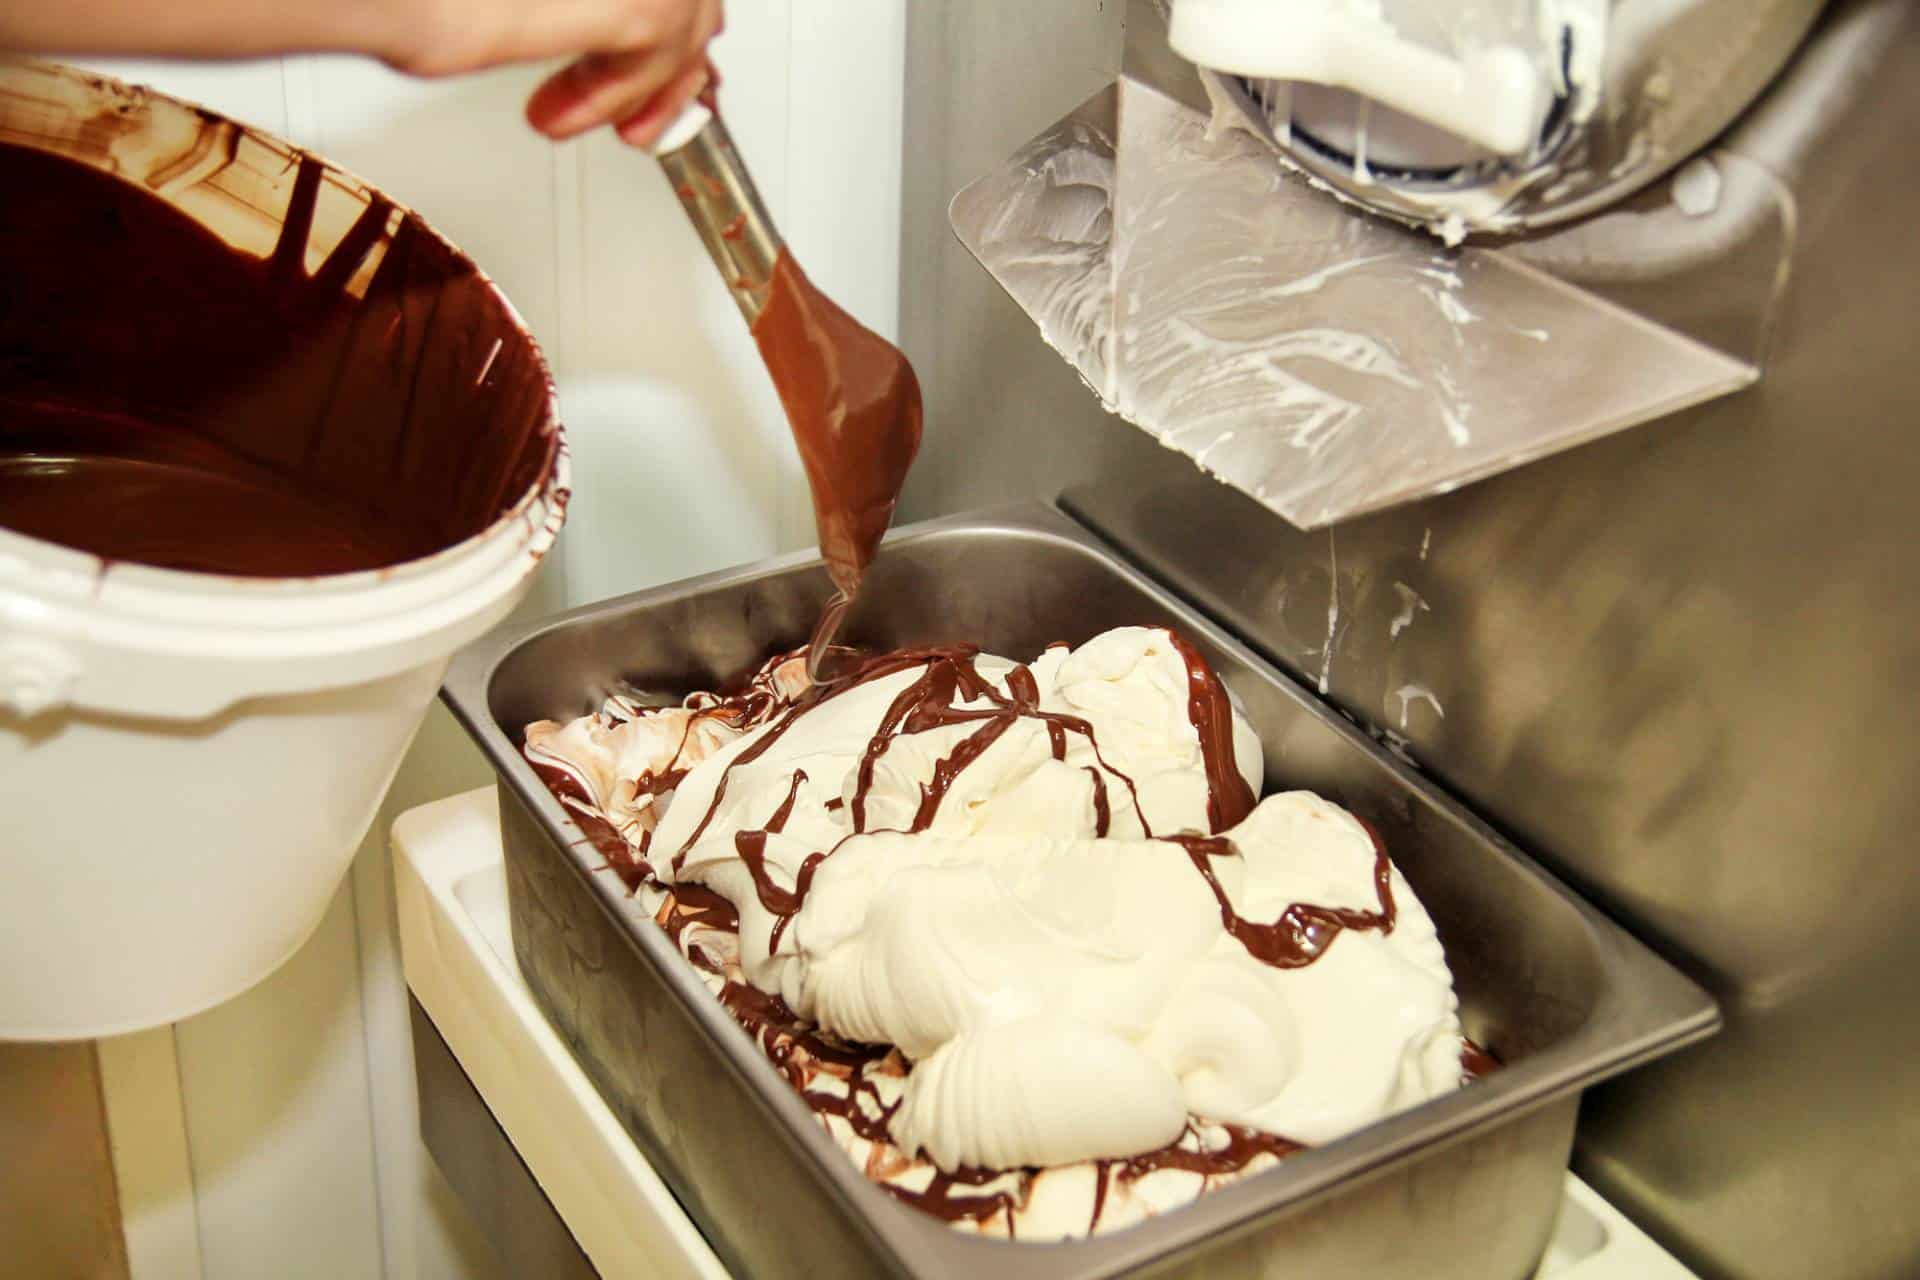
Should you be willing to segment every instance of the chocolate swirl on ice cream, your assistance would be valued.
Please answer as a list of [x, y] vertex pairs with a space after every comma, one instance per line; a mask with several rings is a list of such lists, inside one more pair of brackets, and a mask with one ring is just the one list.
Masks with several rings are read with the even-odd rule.
[[1224, 927], [1256, 958], [1277, 968], [1299, 968], [1317, 961], [1344, 929], [1392, 932], [1396, 911], [1391, 885], [1392, 865], [1375, 831], [1366, 828], [1376, 850], [1374, 880], [1380, 906], [1374, 911], [1333, 908], [1293, 902], [1271, 924], [1248, 920], [1238, 913], [1211, 865], [1214, 859], [1239, 856], [1229, 840], [1218, 837], [1175, 836], [1171, 839], [1184, 848], [1218, 902]]
[[1235, 768], [1233, 745], [1233, 715], [1230, 701], [1216, 673], [1186, 638], [1170, 630], [1167, 637], [1185, 665], [1188, 684], [1187, 714], [1198, 735], [1209, 793], [1208, 814], [1212, 831], [1219, 832], [1240, 823], [1254, 807], [1252, 789]]
[[1124, 628], [1019, 664], [958, 645], [853, 657], [831, 685], [806, 682], [798, 654], [774, 659], [740, 694], [695, 696], [679, 709], [617, 705], [568, 725], [531, 725], [525, 749], [590, 839], [850, 1157], [888, 1194], [966, 1230], [1052, 1239], [1134, 1222], [1460, 1084], [1466, 1066], [1449, 976], [1433, 926], [1368, 827], [1319, 798], [1290, 792], [1255, 803], [1260, 746], [1196, 647], [1162, 628]]

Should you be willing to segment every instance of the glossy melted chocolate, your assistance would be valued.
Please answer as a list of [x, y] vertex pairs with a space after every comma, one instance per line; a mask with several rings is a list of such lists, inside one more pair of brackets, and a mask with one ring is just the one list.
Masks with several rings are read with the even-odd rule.
[[[908, 830], [927, 830], [956, 779], [1019, 718], [1045, 723], [1057, 758], [1064, 758], [1067, 734], [1084, 736], [1100, 759], [1092, 726], [1079, 718], [1040, 710], [1037, 681], [1024, 665], [1007, 674], [1005, 695], [976, 671], [972, 646], [950, 646], [859, 657], [832, 685], [817, 686], [778, 712], [755, 683], [746, 691], [708, 704], [743, 728], [767, 725], [763, 738], [724, 769], [702, 822], [674, 858], [676, 868], [718, 811], [733, 769], [758, 757], [808, 710], [861, 684], [921, 666], [921, 675], [896, 696], [863, 753], [850, 806], [855, 835], [867, 831], [865, 802], [877, 763], [897, 736], [953, 725], [977, 725], [936, 767]], [[846, 1042], [798, 1017], [782, 1000], [736, 980], [719, 991], [724, 1004], [817, 1115], [838, 1117], [877, 1149], [866, 1172], [888, 1194], [945, 1221], [985, 1223], [1004, 1215], [1010, 1233], [1041, 1170], [934, 1169], [919, 1190], [888, 1179], [908, 1166], [908, 1155], [893, 1147], [889, 1123], [899, 1103], [887, 1104], [873, 1082], [881, 1076], [903, 1077], [912, 1069], [895, 1048]], [[1280, 968], [1313, 964], [1347, 929], [1391, 932], [1396, 917], [1385, 845], [1369, 826], [1376, 852], [1377, 911], [1358, 911], [1295, 903], [1270, 922], [1247, 920], [1237, 914], [1210, 867], [1215, 858], [1239, 856], [1225, 837], [1185, 833], [1160, 837], [1183, 848], [1218, 900], [1225, 927], [1255, 958]], [[719, 975], [722, 965], [685, 936], [694, 925], [737, 934], [738, 915], [725, 899], [699, 884], [665, 885], [611, 826], [594, 814], [578, 783], [562, 770], [535, 764], [544, 780], [569, 806], [587, 837], [633, 890], [646, 883], [665, 895], [656, 919], [695, 966]], [[1260, 1157], [1284, 1158], [1303, 1148], [1296, 1140], [1238, 1125], [1208, 1125], [1208, 1142], [1192, 1122], [1179, 1140], [1156, 1151], [1094, 1162], [1096, 1187], [1089, 1232], [1097, 1228], [1111, 1189], [1172, 1168], [1212, 1180], [1237, 1175]], [[1216, 831], [1231, 827], [1249, 813], [1254, 800], [1234, 761], [1231, 707], [1213, 669], [1185, 637], [1168, 633], [1189, 677], [1189, 714], [1201, 742], [1210, 792], [1209, 815]], [[808, 854], [791, 889], [774, 881], [765, 864], [766, 837], [783, 829], [807, 775], [796, 769], [785, 799], [761, 830], [739, 832], [734, 841], [763, 907], [776, 917], [772, 947], [804, 904], [817, 870], [839, 847]], [[1105, 772], [1134, 785], [1102, 760], [1093, 773], [1097, 829], [1104, 835], [1110, 814]], [[1468, 1041], [1462, 1051], [1462, 1076], [1475, 1079], [1498, 1066], [1484, 1050]], [[820, 1072], [835, 1077], [845, 1089], [811, 1088]]]
[[1375, 912], [1298, 903], [1290, 904], [1273, 923], [1249, 921], [1237, 913], [1211, 866], [1214, 859], [1241, 856], [1225, 837], [1171, 836], [1171, 840], [1184, 848], [1219, 905], [1223, 926], [1254, 958], [1277, 968], [1301, 968], [1318, 960], [1341, 932], [1351, 929], [1392, 933], [1397, 914], [1390, 884], [1391, 865], [1381, 843], [1375, 835], [1375, 886], [1380, 906]]
[[[537, 353], [472, 265], [416, 220], [377, 195], [316, 267], [306, 258], [326, 171], [311, 157], [298, 158], [279, 241], [266, 258], [242, 253], [146, 189], [60, 156], [0, 144], [0, 492], [0, 525], [116, 561], [260, 577], [307, 576], [377, 568], [424, 556], [484, 530], [546, 473], [559, 440], [545, 412], [551, 386]], [[245, 137], [232, 123], [203, 120], [207, 172], [197, 181], [218, 188]], [[360, 298], [347, 288], [379, 254]]]
[[1254, 796], [1234, 761], [1234, 725], [1231, 703], [1216, 673], [1187, 639], [1169, 629], [1167, 636], [1186, 667], [1188, 683], [1188, 716], [1198, 735], [1209, 792], [1208, 810], [1212, 831], [1217, 833], [1235, 826], [1253, 810]]
[[147, 424], [90, 418], [49, 407], [27, 412], [0, 410], [10, 420], [0, 426], [7, 452], [0, 454], [0, 525], [29, 536], [87, 551], [104, 559], [186, 571], [265, 577], [324, 575], [382, 567], [406, 558], [398, 543], [376, 524], [307, 494], [296, 485], [206, 442], [176, 433], [155, 434]]
[[751, 330], [787, 413], [813, 498], [820, 549], [837, 593], [821, 616], [809, 653], [810, 673], [819, 675], [817, 657], [825, 655], [890, 522], [921, 437], [922, 403], [912, 366], [898, 349], [864, 327], [816, 288], [784, 249], [775, 263], [768, 300]]

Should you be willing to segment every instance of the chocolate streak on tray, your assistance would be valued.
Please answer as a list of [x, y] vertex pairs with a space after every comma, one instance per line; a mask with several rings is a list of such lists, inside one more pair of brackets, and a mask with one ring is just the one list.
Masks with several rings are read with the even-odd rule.
[[[926, 671], [894, 699], [862, 757], [851, 807], [855, 834], [864, 834], [865, 802], [879, 758], [899, 735], [973, 722], [981, 726], [937, 764], [909, 830], [926, 831], [956, 778], [1020, 717], [1046, 723], [1056, 760], [1065, 757], [1065, 733], [1083, 733], [1100, 759], [1091, 725], [1075, 717], [1038, 710], [1038, 685], [1028, 667], [1018, 665], [1006, 676], [1008, 698], [977, 673], [974, 646], [948, 646], [868, 656], [831, 685], [813, 687], [768, 722], [776, 700], [766, 675], [791, 654], [771, 660], [741, 692], [699, 698], [700, 713], [721, 715], [740, 727], [771, 724], [760, 741], [730, 762], [699, 825], [673, 859], [676, 869], [719, 810], [732, 769], [758, 758], [807, 711], [853, 687], [922, 665]], [[1009, 1236], [1042, 1168], [938, 1170], [919, 1191], [885, 1180], [914, 1162], [894, 1145], [889, 1126], [900, 1102], [885, 1103], [875, 1078], [903, 1079], [912, 1069], [896, 1048], [847, 1042], [799, 1017], [781, 998], [729, 978], [717, 997], [823, 1123], [835, 1116], [874, 1148], [865, 1171], [886, 1194], [945, 1221], [983, 1225], [1004, 1214]], [[1272, 924], [1246, 920], [1237, 914], [1209, 864], [1217, 857], [1241, 856], [1224, 837], [1184, 834], [1165, 837], [1184, 849], [1220, 904], [1224, 927], [1258, 959], [1282, 969], [1311, 965], [1347, 929], [1391, 932], [1396, 918], [1387, 852], [1377, 832], [1363, 822], [1376, 850], [1377, 912], [1292, 903]], [[624, 838], [595, 813], [581, 783], [563, 769], [536, 762], [534, 767], [632, 892], [646, 886], [665, 896], [654, 918], [695, 966], [724, 978], [722, 963], [686, 936], [693, 926], [738, 934], [738, 915], [730, 902], [702, 884], [664, 884]], [[1096, 1183], [1088, 1231], [1096, 1230], [1114, 1185], [1128, 1185], [1162, 1170], [1186, 1171], [1207, 1181], [1238, 1175], [1263, 1156], [1283, 1160], [1305, 1144], [1246, 1126], [1190, 1121], [1179, 1140], [1151, 1152], [1093, 1161]], [[1189, 716], [1201, 741], [1209, 787], [1209, 816], [1217, 830], [1244, 819], [1254, 800], [1233, 759], [1231, 706], [1210, 666], [1183, 637], [1168, 633], [1188, 670]], [[736, 833], [735, 849], [748, 869], [761, 904], [776, 917], [769, 951], [803, 905], [818, 867], [839, 848], [813, 852], [804, 860], [791, 890], [774, 883], [764, 861], [767, 836], [783, 831], [807, 775], [796, 769], [786, 796], [761, 829]], [[1477, 1079], [1499, 1066], [1492, 1056], [1468, 1040], [1462, 1047], [1462, 1076]], [[1104, 835], [1108, 821], [1105, 780], [1092, 768], [1097, 830]], [[844, 1094], [811, 1087], [823, 1074], [842, 1082]], [[972, 709], [954, 707], [955, 697], [991, 705]], [[1133, 787], [1132, 781], [1100, 760], [1101, 767]], [[677, 784], [686, 770], [662, 771]]]
[[1491, 1052], [1470, 1038], [1463, 1041], [1462, 1062], [1463, 1081], [1468, 1082], [1485, 1077], [1500, 1068], [1501, 1063]]

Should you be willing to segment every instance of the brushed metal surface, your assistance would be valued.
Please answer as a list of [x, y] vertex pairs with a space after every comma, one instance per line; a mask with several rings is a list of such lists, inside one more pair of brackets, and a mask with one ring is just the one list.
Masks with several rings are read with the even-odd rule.
[[658, 157], [661, 167], [749, 327], [756, 323], [770, 293], [774, 267], [784, 243], [722, 117], [714, 115], [687, 144]]
[[599, 1275], [423, 1007], [409, 992], [408, 1006], [422, 1141], [510, 1275], [545, 1280], [596, 1280]]
[[[1260, 143], [1239, 130], [1210, 130], [1206, 115], [1125, 74], [954, 197], [948, 215], [957, 235], [1111, 410], [1303, 529], [1313, 529], [1440, 492], [1746, 387], [1759, 375], [1750, 355], [1738, 360], [1500, 248], [1447, 249], [1430, 236], [1355, 212], [1281, 167]], [[1738, 180], [1714, 171], [1723, 192]]]
[[1491, 1077], [1127, 1231], [1065, 1246], [1016, 1246], [959, 1234], [871, 1186], [651, 921], [634, 916], [622, 886], [519, 754], [513, 739], [529, 720], [577, 715], [620, 686], [668, 693], [708, 687], [805, 638], [827, 587], [816, 560], [792, 556], [607, 602], [494, 636], [455, 659], [444, 696], [500, 773], [503, 834], [516, 955], [532, 989], [610, 1103], [730, 1265], [752, 1274], [998, 1275], [1007, 1280], [1140, 1274], [1520, 1277], [1537, 1261], [1553, 1226], [1579, 1090], [1712, 1032], [1719, 1019], [1704, 993], [1579, 901], [1305, 692], [1119, 561], [1065, 516], [1037, 504], [994, 515], [959, 517], [898, 531], [875, 565], [847, 625], [854, 642], [889, 648], [966, 639], [1005, 653], [1034, 653], [1053, 640], [1081, 641], [1112, 625], [1159, 622], [1182, 627], [1240, 700], [1267, 750], [1268, 787], [1308, 787], [1372, 821], [1435, 919], [1455, 976], [1466, 1030], [1507, 1064]]
[[[1728, 1034], [1588, 1096], [1575, 1167], [1704, 1275], [1857, 1279], [1920, 1274], [1920, 1007], [1905, 990], [1920, 961], [1920, 888], [1908, 849], [1920, 821], [1920, 753], [1909, 725], [1920, 684], [1920, 434], [1920, 369], [1911, 334], [1920, 263], [1910, 246], [1920, 203], [1920, 18], [1901, 0], [1836, 5], [1778, 85], [1720, 146], [1734, 161], [1771, 173], [1787, 188], [1792, 274], [1771, 252], [1756, 254], [1748, 295], [1779, 291], [1763, 381], [1755, 390], [1422, 504], [1307, 536], [1108, 419], [1061, 361], [1030, 334], [1008, 335], [1022, 318], [939, 225], [949, 195], [1062, 111], [1063, 75], [1037, 86], [1025, 73], [1026, 49], [1084, 40], [1113, 16], [1035, 5], [1017, 34], [958, 3], [911, 12], [903, 340], [927, 387], [929, 442], [902, 509], [913, 519], [1015, 495], [1075, 489], [1073, 504], [1150, 566], [1382, 737], [1395, 734], [1426, 768], [1723, 996]], [[1729, 334], [1754, 327], [1686, 268], [1717, 251], [1705, 242], [1673, 262], [1614, 259], [1614, 285], [1655, 316], [1692, 312]], [[1084, 97], [1112, 74], [1109, 66], [1071, 84]]]
[[[1419, 225], [1442, 225], [1450, 214], [1464, 219], [1465, 229], [1504, 233], [1558, 225], [1605, 209], [1655, 181], [1716, 137], [1747, 108], [1788, 61], [1822, 10], [1826, 0], [1602, 0], [1597, 42], [1578, 24], [1563, 35], [1573, 43], [1594, 42], [1604, 50], [1577, 98], [1596, 99], [1584, 119], [1572, 103], [1562, 105], [1532, 153], [1509, 160], [1482, 152], [1462, 164], [1453, 154], [1436, 168], [1396, 169], [1391, 164], [1355, 162], [1350, 138], [1390, 112], [1358, 94], [1317, 88], [1314, 128], [1337, 122], [1338, 131], [1313, 141], [1293, 118], [1301, 92], [1276, 92], [1278, 83], [1209, 74], [1223, 100], [1292, 164], [1358, 205]], [[1390, 6], [1390, 14], [1407, 38], [1451, 51], [1458, 36], [1453, 12], [1475, 6], [1411, 0]], [[1537, 20], [1550, 6], [1515, 6], [1504, 21], [1479, 33], [1485, 41], [1530, 43], [1527, 27], [1562, 38], [1558, 24]]]

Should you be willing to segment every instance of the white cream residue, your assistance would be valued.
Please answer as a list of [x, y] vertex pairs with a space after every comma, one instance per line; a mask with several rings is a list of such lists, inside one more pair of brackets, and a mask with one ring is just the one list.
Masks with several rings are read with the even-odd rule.
[[1335, 278], [1389, 259], [1389, 255], [1377, 254], [1361, 257], [1322, 268], [1285, 283], [1266, 289], [1266, 296], [1273, 299], [1297, 296], [1317, 291]]
[[1430, 608], [1421, 596], [1406, 584], [1397, 581], [1392, 585], [1401, 602], [1401, 609], [1389, 625], [1389, 639], [1396, 639], [1414, 620], [1417, 612], [1430, 612]]
[[1327, 630], [1321, 651], [1322, 663], [1316, 689], [1324, 698], [1330, 690], [1331, 668], [1336, 647], [1339, 616], [1339, 586], [1337, 549], [1334, 530], [1328, 529], [1329, 558], [1329, 598], [1327, 616]]
[[1403, 730], [1407, 730], [1411, 704], [1418, 702], [1424, 702], [1429, 705], [1437, 716], [1444, 719], [1444, 708], [1435, 694], [1422, 684], [1410, 683], [1401, 686], [1395, 690], [1391, 696], [1398, 702], [1399, 709], [1398, 713], [1399, 727]]

